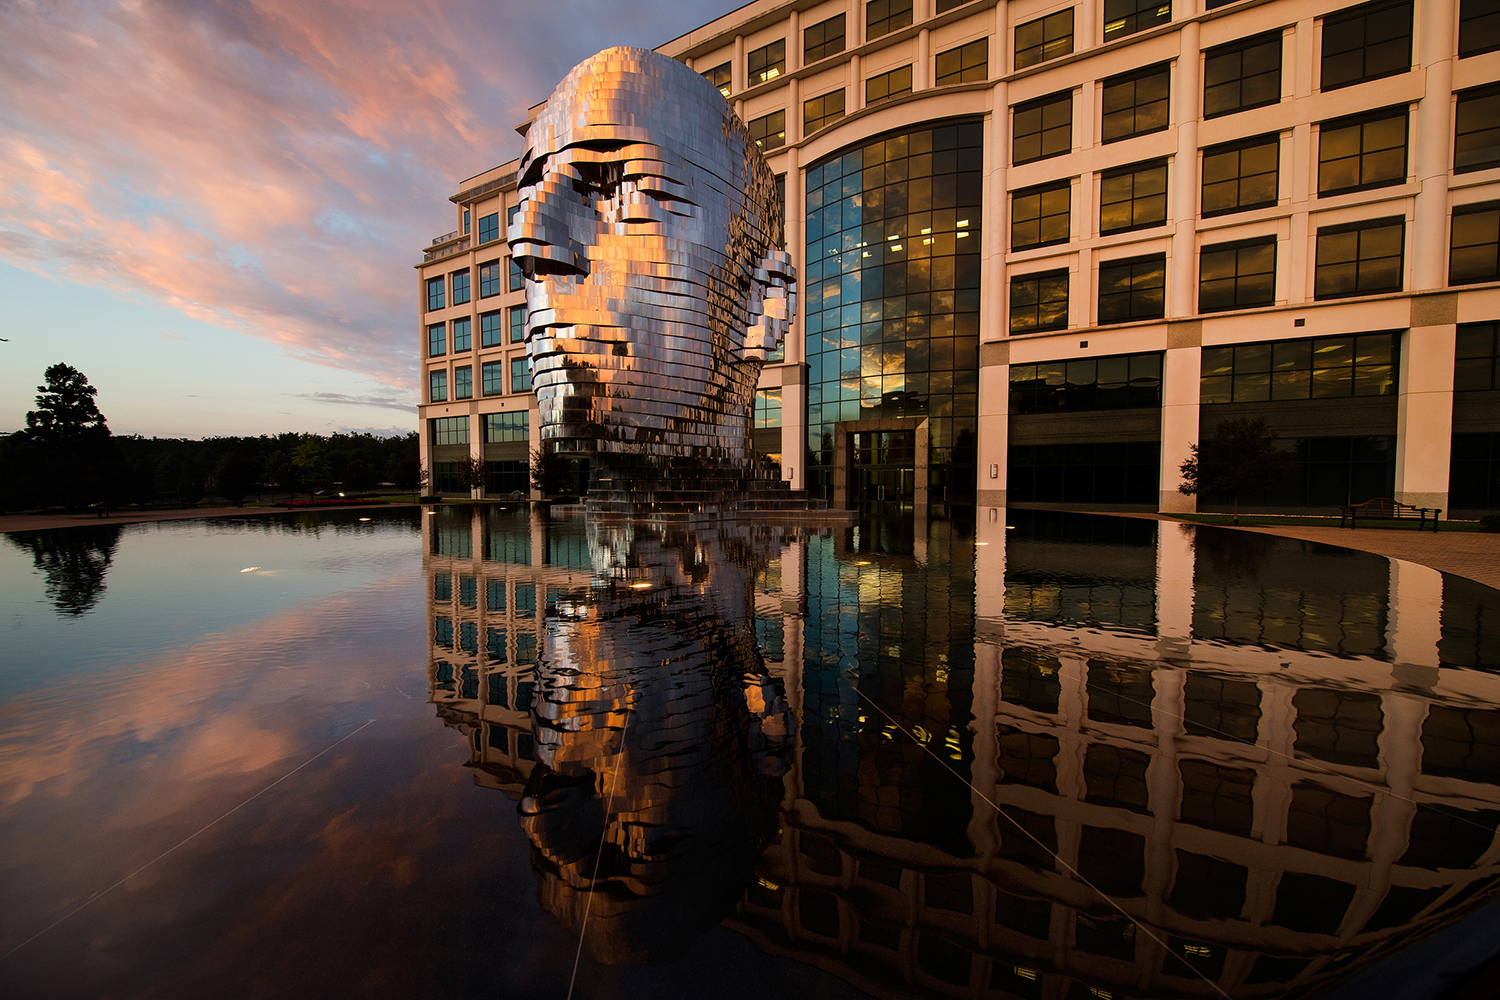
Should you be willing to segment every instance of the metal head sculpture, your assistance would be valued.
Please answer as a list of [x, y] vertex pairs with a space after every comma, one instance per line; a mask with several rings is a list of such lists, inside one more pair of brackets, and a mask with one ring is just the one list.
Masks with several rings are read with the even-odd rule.
[[561, 454], [593, 454], [597, 461], [649, 467], [746, 468], [749, 464], [751, 406], [761, 365], [784, 337], [795, 308], [795, 275], [783, 247], [783, 215], [773, 176], [746, 129], [711, 83], [672, 58], [647, 50], [617, 46], [587, 59], [565, 77], [529, 129], [519, 173], [520, 205], [507, 234], [513, 258], [527, 280], [529, 321], [527, 341], [544, 445]]

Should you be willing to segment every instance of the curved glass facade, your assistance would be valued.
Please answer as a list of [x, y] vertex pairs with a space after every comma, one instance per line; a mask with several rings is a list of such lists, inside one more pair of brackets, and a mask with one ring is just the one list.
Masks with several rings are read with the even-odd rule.
[[809, 488], [815, 495], [832, 499], [835, 438], [839, 423], [915, 417], [929, 420], [928, 486], [930, 503], [972, 503], [977, 429], [982, 167], [982, 124], [977, 120], [930, 125], [877, 139], [813, 165], [806, 174], [806, 355], [809, 367]]

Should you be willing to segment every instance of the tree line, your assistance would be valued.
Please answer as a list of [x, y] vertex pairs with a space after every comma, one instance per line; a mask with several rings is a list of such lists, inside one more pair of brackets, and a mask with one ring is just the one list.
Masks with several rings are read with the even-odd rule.
[[253, 496], [310, 494], [335, 488], [352, 492], [367, 492], [384, 486], [410, 492], [421, 482], [416, 432], [388, 439], [365, 433], [323, 435], [307, 433], [191, 439], [113, 435], [95, 401], [97, 390], [79, 370], [60, 363], [47, 369], [25, 429], [0, 438], [0, 510], [19, 510], [53, 506], [80, 508], [97, 505], [108, 508], [154, 503], [193, 505], [215, 496], [237, 504]]

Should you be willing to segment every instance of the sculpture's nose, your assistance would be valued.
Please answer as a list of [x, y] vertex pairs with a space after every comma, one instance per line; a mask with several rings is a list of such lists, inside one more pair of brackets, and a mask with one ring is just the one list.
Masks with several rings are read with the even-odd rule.
[[578, 198], [567, 200], [559, 178], [549, 172], [534, 184], [522, 190], [518, 209], [507, 230], [507, 240], [516, 266], [528, 279], [535, 280], [550, 275], [566, 275], [583, 276], [589, 273], [587, 246], [578, 239], [568, 217], [568, 208], [579, 209]]

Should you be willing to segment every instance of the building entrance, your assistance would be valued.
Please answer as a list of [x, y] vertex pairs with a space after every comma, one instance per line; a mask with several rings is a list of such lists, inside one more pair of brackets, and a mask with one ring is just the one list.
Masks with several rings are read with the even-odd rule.
[[916, 434], [914, 430], [857, 431], [851, 435], [854, 496], [855, 502], [862, 505], [885, 502], [910, 506], [915, 499], [916, 485]]

